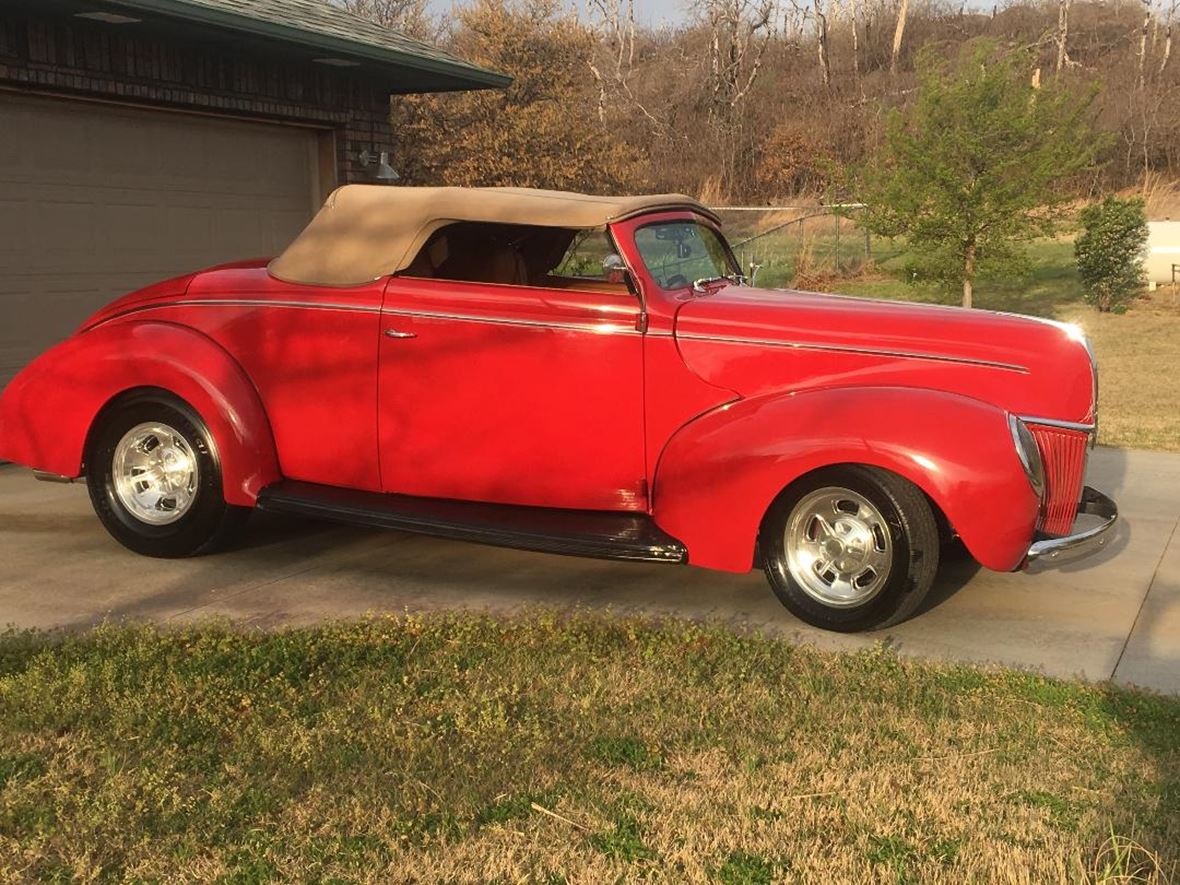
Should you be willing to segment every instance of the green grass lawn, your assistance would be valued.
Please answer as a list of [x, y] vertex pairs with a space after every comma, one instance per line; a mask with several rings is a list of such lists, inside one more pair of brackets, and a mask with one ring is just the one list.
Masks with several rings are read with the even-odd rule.
[[[1165, 289], [1139, 299], [1125, 315], [1102, 314], [1084, 303], [1074, 261], [1072, 239], [1037, 240], [1028, 246], [1029, 272], [1024, 276], [1002, 279], [983, 279], [977, 282], [974, 301], [977, 308], [1006, 311], [1078, 323], [1091, 337], [1099, 359], [1101, 400], [1099, 440], [1102, 444], [1180, 451], [1180, 298]], [[905, 281], [906, 254], [903, 243], [873, 238], [871, 265], [864, 265], [863, 235], [849, 227], [841, 238], [842, 269], [838, 274], [834, 266], [835, 242], [830, 231], [809, 237], [804, 245], [796, 235], [777, 234], [762, 242], [756, 256], [764, 265], [758, 276], [758, 285], [793, 286], [801, 247], [807, 254], [799, 285], [804, 288], [881, 298], [957, 305], [960, 294], [933, 283]]]
[[459, 615], [426, 619], [390, 618], [275, 633], [208, 626], [165, 631], [143, 627], [105, 628], [77, 635], [10, 634], [0, 640], [0, 874], [3, 881], [633, 881], [1110, 881], [1130, 871], [1165, 882], [1180, 862], [1180, 700], [1006, 672], [918, 663], [881, 651], [840, 656], [690, 623], [529, 615], [503, 620]]

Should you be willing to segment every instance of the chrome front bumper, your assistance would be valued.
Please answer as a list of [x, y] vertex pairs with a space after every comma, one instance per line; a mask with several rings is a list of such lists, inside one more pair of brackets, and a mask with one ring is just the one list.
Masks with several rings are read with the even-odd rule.
[[1042, 560], [1051, 560], [1067, 552], [1072, 553], [1103, 546], [1107, 539], [1107, 534], [1118, 520], [1118, 509], [1116, 503], [1109, 497], [1088, 486], [1083, 489], [1081, 500], [1078, 506], [1078, 513], [1100, 517], [1102, 521], [1088, 528], [1070, 535], [1046, 538], [1034, 541], [1029, 548], [1026, 559], [1026, 563]]

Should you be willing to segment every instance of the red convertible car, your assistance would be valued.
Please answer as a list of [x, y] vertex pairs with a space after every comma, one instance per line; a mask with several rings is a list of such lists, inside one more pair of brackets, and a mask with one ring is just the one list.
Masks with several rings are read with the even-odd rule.
[[203, 553], [232, 538], [253, 507], [542, 551], [692, 565], [738, 573], [761, 566], [782, 603], [805, 622], [841, 631], [881, 628], [913, 614], [935, 579], [942, 545], [956, 536], [982, 566], [1006, 571], [1102, 540], [1118, 515], [1112, 500], [1082, 484], [1096, 425], [1097, 378], [1093, 354], [1076, 328], [990, 312], [748, 287], [714, 213], [686, 196], [602, 197], [532, 190], [346, 186], [336, 191], [301, 235], [277, 258], [224, 265], [152, 285], [113, 302], [21, 372], [0, 397], [0, 457], [34, 468], [41, 478], [86, 478], [95, 511], [112, 536], [135, 552], [168, 558]]

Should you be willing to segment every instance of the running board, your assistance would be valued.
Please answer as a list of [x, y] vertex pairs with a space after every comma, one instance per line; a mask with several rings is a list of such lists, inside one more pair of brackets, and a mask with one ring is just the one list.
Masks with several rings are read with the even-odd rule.
[[257, 501], [258, 509], [466, 541], [541, 552], [618, 560], [686, 563], [687, 553], [685, 546], [657, 527], [648, 515], [635, 513], [556, 509], [447, 500], [359, 491], [294, 481], [282, 481], [262, 489]]

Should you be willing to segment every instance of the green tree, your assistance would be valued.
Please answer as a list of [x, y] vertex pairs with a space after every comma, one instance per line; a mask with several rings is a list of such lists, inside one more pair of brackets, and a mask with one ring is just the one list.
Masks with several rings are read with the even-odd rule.
[[1038, 89], [1033, 78], [1034, 62], [1028, 53], [1001, 53], [991, 41], [973, 41], [949, 62], [924, 52], [918, 60], [919, 86], [916, 102], [888, 118], [883, 148], [859, 176], [858, 195], [868, 204], [864, 222], [872, 231], [889, 236], [904, 235], [920, 266], [930, 276], [961, 288], [963, 305], [970, 308], [976, 275], [1010, 273], [1023, 266], [1025, 240], [1053, 234], [1055, 210], [1068, 195], [1068, 180], [1091, 163], [1100, 145], [1091, 125], [1091, 107], [1096, 91], [1072, 89], [1058, 77]]
[[1075, 256], [1086, 299], [1101, 311], [1122, 310], [1144, 285], [1143, 253], [1148, 239], [1148, 230], [1144, 201], [1139, 198], [1124, 199], [1108, 196], [1101, 202], [1085, 207], [1079, 217], [1084, 230], [1075, 243]]

